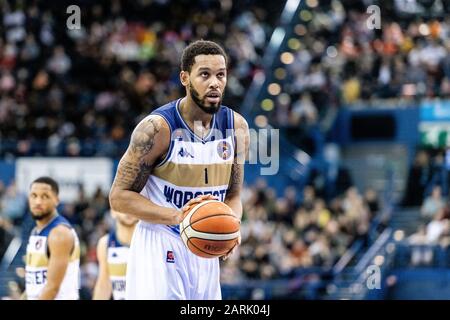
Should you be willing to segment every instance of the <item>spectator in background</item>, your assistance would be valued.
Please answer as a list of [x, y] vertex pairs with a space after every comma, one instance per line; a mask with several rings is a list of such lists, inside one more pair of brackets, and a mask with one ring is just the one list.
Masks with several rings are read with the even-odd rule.
[[366, 202], [370, 211], [371, 217], [373, 218], [378, 212], [380, 208], [380, 205], [378, 195], [375, 189], [371, 187], [370, 187], [365, 191], [364, 195], [364, 199]]
[[22, 3], [3, 2], [0, 6], [4, 14], [0, 22], [4, 31], [0, 36], [0, 133], [2, 137], [0, 155], [14, 157], [22, 155], [49, 154], [57, 156], [103, 156], [118, 157], [125, 151], [127, 144], [126, 139], [135, 125], [156, 106], [175, 99], [181, 88], [178, 83], [178, 59], [185, 44], [201, 38], [214, 40], [225, 45], [230, 52], [229, 81], [225, 104], [240, 105], [256, 71], [262, 69], [261, 64], [266, 45], [283, 7], [283, 3], [265, 0], [242, 3], [234, 1], [190, 1], [186, 11], [186, 1], [141, 1], [131, 5], [122, 0], [111, 3], [106, 2], [93, 5], [89, 2], [81, 5], [81, 11], [85, 13], [81, 30], [69, 30], [65, 27], [66, 13], [59, 3], [32, 3], [24, 11]]
[[433, 256], [433, 250], [428, 246], [427, 231], [426, 225], [421, 225], [416, 233], [413, 234], [408, 237], [407, 242], [412, 245], [411, 258], [411, 264], [414, 266], [422, 265], [423, 264], [428, 265], [432, 262]]
[[308, 183], [309, 185], [313, 185], [319, 196], [323, 197], [328, 201], [344, 193], [352, 184], [352, 180], [349, 171], [340, 162], [340, 151], [338, 146], [334, 144], [329, 144], [325, 147], [324, 154], [324, 161], [322, 166], [317, 169], [313, 169], [310, 175]]
[[450, 224], [449, 223], [448, 210], [447, 206], [446, 208], [441, 208], [434, 217], [432, 221], [427, 225], [426, 232], [427, 244], [438, 244], [440, 239], [442, 235], [448, 234]]
[[433, 158], [431, 162], [431, 178], [429, 183], [425, 191], [426, 195], [433, 193], [431, 191], [433, 187], [437, 185], [441, 187], [441, 195], [448, 195], [448, 187], [450, 175], [449, 174], [448, 166], [445, 159], [444, 152], [438, 152]]
[[9, 244], [13, 238], [12, 230], [12, 226], [8, 223], [8, 221], [0, 216], [0, 261], [2, 261], [4, 255], [9, 245]]
[[403, 201], [403, 205], [408, 206], [420, 206], [424, 198], [425, 189], [431, 178], [431, 166], [429, 156], [427, 152], [421, 149], [416, 155], [413, 165], [409, 171], [406, 189], [405, 194]]
[[431, 195], [426, 198], [423, 203], [421, 209], [421, 214], [424, 221], [426, 223], [430, 222], [433, 217], [437, 215], [439, 211], [443, 209], [445, 206], [445, 201], [442, 196], [441, 187], [439, 186], [434, 186]]
[[0, 205], [2, 209], [2, 213], [6, 219], [10, 221], [15, 225], [20, 225], [20, 224], [27, 209], [27, 199], [26, 195], [17, 190], [16, 182], [12, 181], [10, 185], [6, 189], [5, 195], [4, 195]]

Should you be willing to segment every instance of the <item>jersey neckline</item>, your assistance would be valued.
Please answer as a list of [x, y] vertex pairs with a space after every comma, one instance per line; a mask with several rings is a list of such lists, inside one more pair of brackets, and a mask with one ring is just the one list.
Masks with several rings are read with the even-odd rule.
[[195, 134], [189, 126], [185, 121], [181, 115], [179, 108], [182, 98], [179, 98], [175, 105], [176, 112], [183, 126], [184, 127], [188, 130], [193, 137], [200, 141], [204, 143], [208, 141], [212, 134], [214, 128], [215, 130], [216, 124], [216, 114], [214, 114], [211, 120], [210, 125], [210, 129], [208, 133], [205, 138], [202, 138]]

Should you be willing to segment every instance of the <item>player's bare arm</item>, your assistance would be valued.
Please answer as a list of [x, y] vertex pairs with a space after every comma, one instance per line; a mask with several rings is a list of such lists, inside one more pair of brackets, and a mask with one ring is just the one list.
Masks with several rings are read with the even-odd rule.
[[241, 196], [241, 192], [243, 184], [244, 172], [244, 166], [245, 162], [248, 158], [249, 142], [249, 129], [246, 120], [238, 113], [234, 112], [236, 143], [236, 149], [234, 161], [232, 166], [231, 175], [226, 197], [224, 202], [230, 207], [238, 218], [241, 219], [243, 210], [242, 207]]
[[[236, 149], [234, 161], [232, 167], [229, 185], [226, 197], [224, 202], [231, 208], [236, 216], [240, 219], [242, 218], [243, 210], [241, 198], [241, 192], [243, 184], [244, 172], [244, 166], [245, 162], [248, 158], [249, 146], [250, 140], [248, 124], [244, 118], [238, 113], [234, 112], [235, 133], [236, 139]], [[235, 246], [231, 251], [221, 258], [225, 260], [234, 253], [237, 246]], [[239, 235], [238, 246], [241, 242], [241, 238]]]
[[66, 272], [75, 243], [74, 237], [70, 229], [65, 226], [61, 225], [54, 228], [50, 233], [48, 239], [48, 245], [50, 254], [47, 275], [47, 282], [40, 295], [38, 300], [51, 300], [55, 298], [58, 293]]
[[112, 285], [109, 276], [107, 261], [107, 253], [108, 235], [104, 235], [99, 241], [97, 247], [97, 257], [99, 265], [99, 273], [93, 294], [93, 300], [110, 300], [112, 293]]
[[132, 133], [130, 144], [124, 155], [120, 161], [114, 181], [109, 195], [111, 208], [120, 212], [125, 212], [138, 218], [152, 223], [173, 225], [181, 222], [182, 212], [175, 209], [158, 206], [140, 194], [154, 167], [158, 162], [167, 152], [170, 142], [170, 129], [164, 119], [159, 116], [151, 115], [141, 121]]

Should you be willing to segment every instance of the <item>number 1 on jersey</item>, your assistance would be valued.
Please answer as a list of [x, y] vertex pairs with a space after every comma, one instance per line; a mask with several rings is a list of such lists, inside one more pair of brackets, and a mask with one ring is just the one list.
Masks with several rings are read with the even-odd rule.
[[207, 168], [204, 169], [205, 174], [204, 178], [205, 176], [205, 184], [208, 184], [208, 175]]

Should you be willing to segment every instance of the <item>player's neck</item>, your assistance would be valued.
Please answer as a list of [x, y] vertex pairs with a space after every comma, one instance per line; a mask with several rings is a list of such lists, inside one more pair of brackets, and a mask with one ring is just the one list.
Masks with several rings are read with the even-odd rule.
[[210, 128], [211, 120], [213, 116], [212, 114], [209, 114], [200, 109], [188, 95], [180, 101], [180, 111], [181, 115], [186, 123], [194, 130], [194, 123], [197, 121], [201, 121], [202, 126], [207, 130], [211, 129]]
[[49, 216], [41, 220], [36, 220], [36, 225], [38, 230], [41, 230], [51, 222], [57, 215], [57, 211], [55, 209]]
[[135, 225], [131, 226], [125, 226], [119, 223], [117, 223], [116, 228], [116, 232], [117, 238], [121, 244], [129, 246], [131, 242], [132, 237]]

